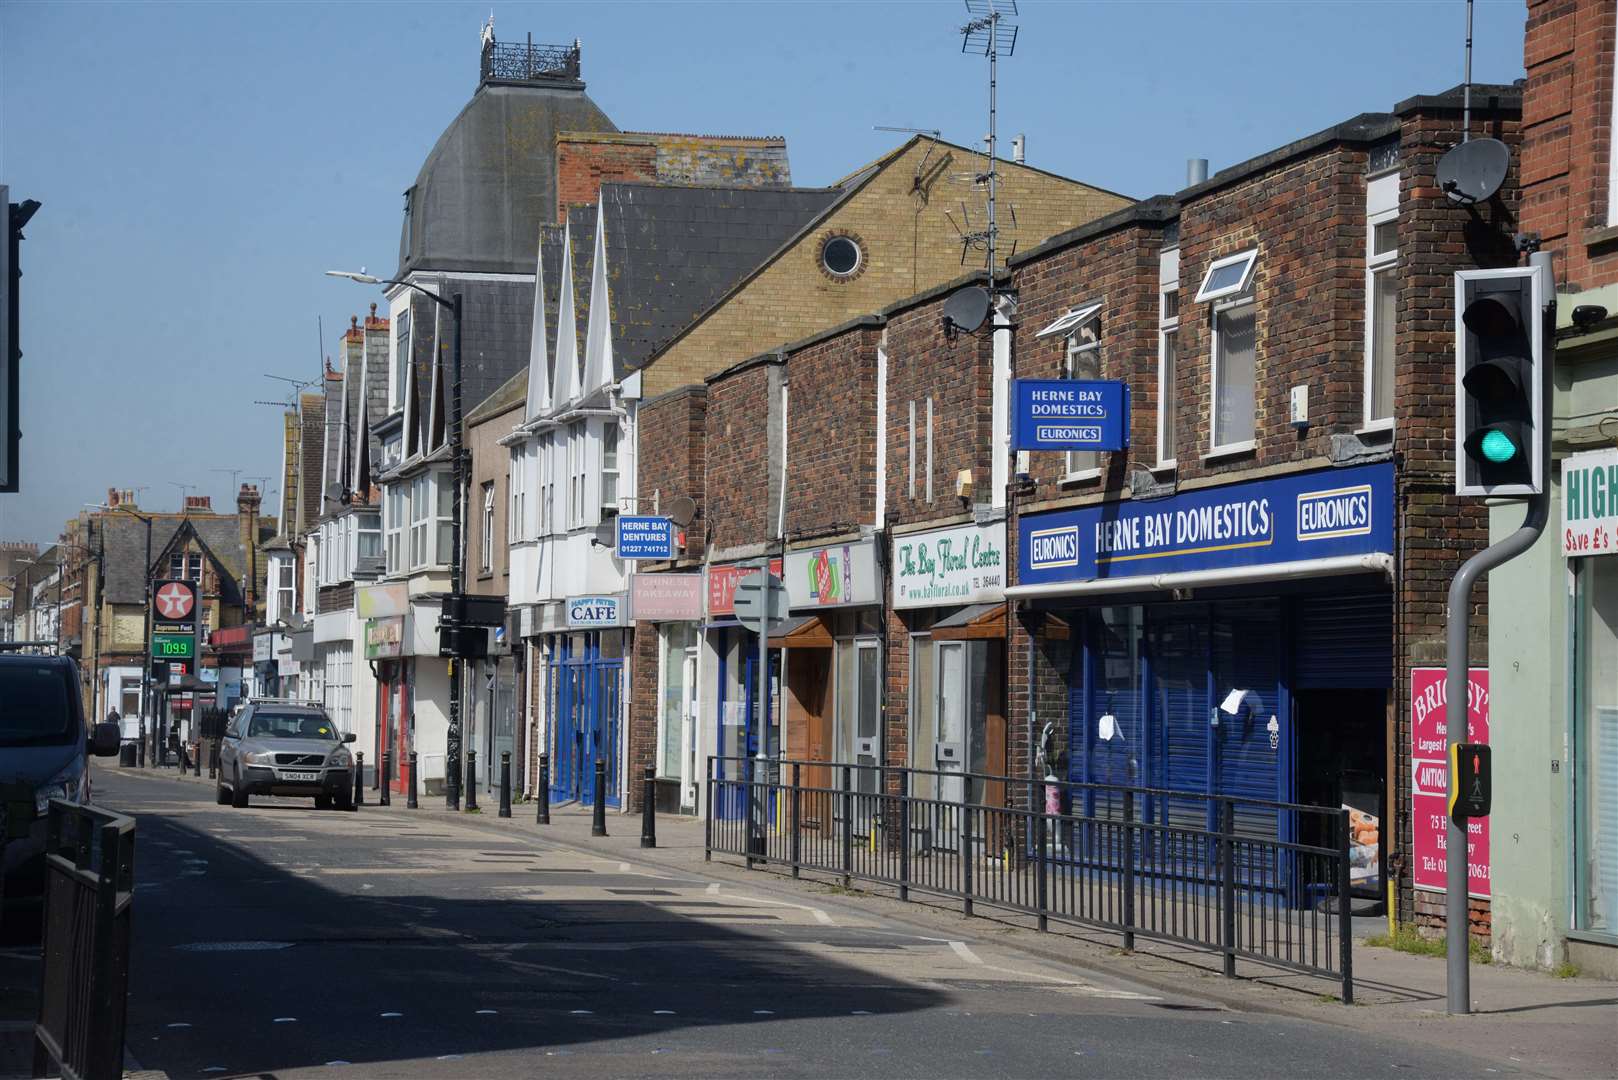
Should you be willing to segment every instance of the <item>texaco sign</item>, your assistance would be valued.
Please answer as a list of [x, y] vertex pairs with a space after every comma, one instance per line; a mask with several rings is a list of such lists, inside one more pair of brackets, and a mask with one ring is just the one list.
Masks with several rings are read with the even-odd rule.
[[174, 580], [154, 583], [152, 608], [154, 621], [172, 623], [194, 623], [196, 619], [196, 594], [194, 584], [185, 581]]

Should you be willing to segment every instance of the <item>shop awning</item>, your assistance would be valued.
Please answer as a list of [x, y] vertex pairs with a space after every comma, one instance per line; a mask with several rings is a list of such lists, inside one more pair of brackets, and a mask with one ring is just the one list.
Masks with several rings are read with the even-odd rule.
[[935, 640], [1002, 639], [1006, 636], [1006, 605], [1001, 603], [970, 605], [934, 624], [930, 634]]
[[1013, 586], [1005, 590], [1009, 598], [1033, 600], [1048, 598], [1077, 597], [1289, 580], [1376, 572], [1392, 579], [1394, 560], [1389, 553], [1368, 554], [1183, 572]]
[[832, 648], [834, 640], [829, 630], [817, 615], [792, 616], [782, 622], [770, 636], [769, 646], [773, 648]]

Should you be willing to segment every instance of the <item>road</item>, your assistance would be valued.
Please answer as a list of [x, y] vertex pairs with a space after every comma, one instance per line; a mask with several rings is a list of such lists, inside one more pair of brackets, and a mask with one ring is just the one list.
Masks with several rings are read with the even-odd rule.
[[1435, 1076], [1511, 1074], [1510, 1068], [1306, 1019], [1237, 1011], [997, 946], [992, 929], [964, 928], [955, 940], [925, 935], [914, 926], [861, 911], [858, 902], [825, 903], [806, 890], [747, 885], [634, 865], [516, 832], [496, 835], [442, 812], [317, 812], [306, 802], [260, 799], [244, 811], [214, 805], [211, 787], [100, 770], [96, 801], [138, 818], [136, 941], [131, 974], [128, 1045], [138, 1065], [174, 1076], [533, 1076], [858, 1076]]

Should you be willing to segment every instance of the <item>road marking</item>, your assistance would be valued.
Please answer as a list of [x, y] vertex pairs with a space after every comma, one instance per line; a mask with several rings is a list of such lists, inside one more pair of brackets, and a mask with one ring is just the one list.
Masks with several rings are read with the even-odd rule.
[[980, 965], [984, 963], [967, 945], [964, 941], [951, 940], [948, 945], [959, 957], [967, 962]]
[[[735, 901], [792, 908], [810, 912], [819, 924], [831, 926], [836, 925], [830, 916], [822, 909], [809, 905], [769, 899], [734, 893], [724, 894], [726, 898]], [[716, 886], [711, 886], [711, 895], [720, 895]]]
[[323, 1063], [327, 1066], [348, 1066], [353, 1063], [349, 1061], [340, 1059], [335, 1059]]
[[399, 1012], [385, 1012], [378, 1014], [383, 1018], [399, 1018], [403, 1016], [403, 1014]]
[[192, 1027], [191, 1023], [181, 1022], [174, 1022], [166, 1025], [167, 1028], [172, 1029], [187, 1029]]
[[670, 1016], [677, 1015], [674, 1010], [661, 1009], [653, 1011], [653, 1015], [666, 1015]]
[[273, 1022], [278, 1024], [283, 1023], [290, 1023], [297, 1022], [297, 1017], [278, 1017], [273, 1020]]
[[175, 950], [193, 952], [271, 951], [291, 948], [294, 942], [264, 941], [226, 941], [224, 942], [193, 942], [174, 946]]
[[861, 1016], [865, 1016], [874, 1015], [869, 1010], [853, 1010], [850, 1015]]
[[570, 1015], [593, 1015], [593, 1011], [585, 1009], [575, 1009], [570, 1011]]
[[753, 1009], [753, 1015], [775, 1015], [774, 1010], [762, 1009]]
[[475, 1015], [498, 1015], [498, 1010], [492, 1009], [480, 1009], [475, 1011]]
[[720, 884], [716, 882], [707, 885], [705, 892], [709, 895], [718, 895], [720, 891]]
[[631, 872], [631, 864], [627, 862], [619, 862], [617, 865], [617, 869], [619, 873], [627, 873]]

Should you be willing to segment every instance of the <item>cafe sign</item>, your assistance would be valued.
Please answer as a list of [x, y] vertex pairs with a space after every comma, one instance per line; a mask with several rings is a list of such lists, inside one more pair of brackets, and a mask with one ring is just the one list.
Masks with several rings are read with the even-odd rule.
[[566, 600], [567, 625], [572, 628], [614, 627], [623, 625], [622, 615], [624, 598], [622, 594], [571, 597]]
[[893, 607], [900, 609], [996, 602], [1004, 598], [1007, 568], [1005, 523], [983, 526], [967, 525], [900, 536], [894, 538], [893, 577]]
[[1563, 525], [1562, 544], [1565, 557], [1618, 554], [1618, 448], [1569, 455], [1562, 463], [1563, 491]]
[[403, 644], [404, 616], [398, 615], [367, 619], [365, 625], [365, 655], [368, 660], [390, 659], [402, 657], [403, 653]]

